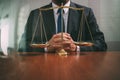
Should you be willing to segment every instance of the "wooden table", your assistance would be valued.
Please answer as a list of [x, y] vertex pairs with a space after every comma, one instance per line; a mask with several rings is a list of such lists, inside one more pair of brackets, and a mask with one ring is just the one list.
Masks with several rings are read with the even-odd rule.
[[19, 55], [17, 55], [8, 57], [9, 58], [0, 58], [0, 80], [120, 80], [120, 52], [86, 52], [76, 53], [72, 53], [67, 56], [60, 56], [56, 54], [48, 53], [39, 53], [35, 52], [33, 53], [15, 53]]

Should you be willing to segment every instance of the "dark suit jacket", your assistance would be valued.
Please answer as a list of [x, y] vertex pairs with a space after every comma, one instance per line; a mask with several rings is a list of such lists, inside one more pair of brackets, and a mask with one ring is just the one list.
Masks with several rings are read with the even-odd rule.
[[[40, 15], [39, 17], [40, 12], [39, 9], [38, 9], [31, 11], [31, 12], [28, 19], [25, 30], [24, 35], [23, 33], [22, 38], [19, 45], [19, 51], [25, 51], [29, 52], [33, 51], [38, 52], [44, 51], [44, 49], [34, 48], [30, 47], [30, 44], [34, 30], [35, 30], [35, 26], [36, 26], [38, 20], [38, 22], [37, 29], [34, 40], [33, 39], [33, 43], [36, 42], [34, 43], [39, 43], [40, 41], [40, 31], [41, 33], [40, 24]], [[84, 46], [80, 46], [80, 51], [106, 51], [107, 47], [104, 39], [104, 35], [103, 32], [100, 31], [98, 26], [94, 15], [92, 9], [84, 6], [79, 5], [75, 3], [71, 2], [70, 6], [72, 7], [79, 8], [84, 8], [84, 15], [86, 16], [88, 23], [90, 27], [91, 32], [94, 40], [94, 45], [90, 47]], [[71, 36], [75, 42], [76, 41], [77, 41], [79, 30], [81, 29], [80, 26], [81, 19], [82, 13], [82, 11], [81, 11], [70, 9], [69, 12], [68, 20], [67, 31]], [[44, 21], [44, 25], [47, 35], [48, 41], [55, 33], [55, 22], [54, 17], [53, 10], [49, 10], [47, 11], [42, 11], [43, 21]], [[92, 41], [91, 39], [89, 30], [84, 17], [82, 24], [83, 22], [82, 27], [83, 27], [82, 32], [83, 30], [82, 35], [82, 41], [87, 41], [91, 42]], [[47, 8], [52, 7], [52, 4], [48, 4], [50, 5], [47, 5], [41, 8]], [[45, 39], [45, 37], [43, 37], [43, 41], [46, 42]]]

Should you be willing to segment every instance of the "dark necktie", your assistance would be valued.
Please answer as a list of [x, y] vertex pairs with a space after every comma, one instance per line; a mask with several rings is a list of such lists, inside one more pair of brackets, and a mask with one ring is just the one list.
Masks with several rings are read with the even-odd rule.
[[57, 25], [57, 32], [59, 33], [60, 32], [64, 32], [64, 22], [62, 14], [63, 12], [61, 11], [63, 11], [60, 7], [57, 12], [58, 16]]

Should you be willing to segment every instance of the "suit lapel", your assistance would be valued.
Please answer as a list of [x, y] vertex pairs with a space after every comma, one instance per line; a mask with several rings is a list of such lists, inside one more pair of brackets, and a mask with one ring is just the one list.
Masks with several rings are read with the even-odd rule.
[[[55, 35], [56, 30], [54, 17], [53, 10], [46, 10], [48, 11], [43, 11], [42, 14], [43, 14], [43, 18], [44, 22], [47, 35], [48, 39], [50, 39], [51, 38], [54, 33]], [[47, 8], [52, 7], [52, 4], [51, 4], [46, 7]]]
[[[67, 28], [67, 32], [70, 33], [71, 33], [72, 30], [73, 32], [74, 28], [75, 30], [78, 25], [77, 22], [78, 24], [78, 18], [80, 14], [78, 14], [78, 12], [76, 10], [70, 9], [69, 10], [68, 23]], [[73, 7], [77, 7], [71, 2], [70, 6]]]
[[[74, 9], [69, 9], [68, 23], [67, 27], [67, 31], [70, 35], [71, 34], [72, 37], [75, 41], [77, 37], [80, 29], [81, 13], [81, 11], [73, 10]], [[72, 7], [76, 7], [74, 3], [71, 2], [70, 6]]]

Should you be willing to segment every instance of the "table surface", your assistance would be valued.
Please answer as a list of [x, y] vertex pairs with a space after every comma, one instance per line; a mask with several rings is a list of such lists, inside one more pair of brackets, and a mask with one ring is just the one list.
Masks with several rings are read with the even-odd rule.
[[0, 56], [0, 80], [120, 80], [120, 52], [87, 52], [75, 53], [71, 53], [66, 56], [60, 56], [56, 54], [50, 53], [40, 53], [36, 52], [28, 53], [26, 52], [22, 53], [18, 53], [17, 51], [16, 55], [5, 58], [1, 58]]

